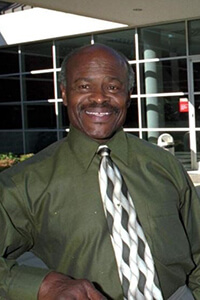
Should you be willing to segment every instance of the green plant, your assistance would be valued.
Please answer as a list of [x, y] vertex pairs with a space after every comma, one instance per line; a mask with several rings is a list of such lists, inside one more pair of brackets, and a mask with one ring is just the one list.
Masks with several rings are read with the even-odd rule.
[[35, 154], [32, 153], [19, 155], [19, 156], [16, 155], [11, 152], [7, 153], [4, 153], [0, 154], [0, 171], [4, 171], [3, 170], [12, 166], [17, 163], [21, 162], [29, 158]]
[[24, 154], [20, 155], [19, 160], [21, 162], [33, 156], [35, 154], [32, 153], [28, 153], [30, 154]]
[[15, 159], [13, 160], [17, 159], [18, 159], [16, 155], [11, 152], [7, 153], [0, 154], [0, 160], [4, 160], [8, 159], [12, 160]]

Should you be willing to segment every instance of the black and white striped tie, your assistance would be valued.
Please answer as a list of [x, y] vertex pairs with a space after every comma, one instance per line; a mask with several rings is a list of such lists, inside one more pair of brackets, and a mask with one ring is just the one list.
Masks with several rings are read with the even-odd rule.
[[153, 259], [142, 228], [137, 217], [134, 205], [124, 180], [117, 166], [113, 162], [110, 156], [110, 150], [106, 145], [101, 145], [98, 149], [98, 153], [101, 157], [101, 160], [99, 172], [99, 181], [101, 194], [105, 212], [107, 219], [109, 231], [111, 238], [119, 271], [119, 275], [123, 289], [124, 295], [124, 299], [133, 300], [137, 299], [138, 300], [159, 300], [163, 299], [160, 290], [155, 282], [157, 281]]

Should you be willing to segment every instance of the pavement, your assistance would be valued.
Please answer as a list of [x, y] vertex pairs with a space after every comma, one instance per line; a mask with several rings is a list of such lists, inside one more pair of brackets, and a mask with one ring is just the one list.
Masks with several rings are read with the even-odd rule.
[[197, 192], [199, 195], [200, 197], [200, 172], [199, 170], [197, 171], [189, 171], [188, 173], [194, 184], [196, 188]]
[[188, 173], [192, 180], [195, 186], [196, 186], [200, 185], [200, 172], [198, 171], [192, 171], [188, 172]]

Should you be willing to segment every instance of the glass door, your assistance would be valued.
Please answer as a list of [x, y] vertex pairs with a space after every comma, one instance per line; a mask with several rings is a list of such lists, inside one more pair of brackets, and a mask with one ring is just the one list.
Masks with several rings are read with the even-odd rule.
[[200, 161], [200, 107], [200, 56], [193, 58], [190, 59], [190, 78], [191, 78], [189, 86], [189, 93], [190, 97], [189, 106], [189, 116], [190, 134], [190, 138], [191, 160], [191, 166], [192, 170], [194, 170], [198, 169], [198, 161]]

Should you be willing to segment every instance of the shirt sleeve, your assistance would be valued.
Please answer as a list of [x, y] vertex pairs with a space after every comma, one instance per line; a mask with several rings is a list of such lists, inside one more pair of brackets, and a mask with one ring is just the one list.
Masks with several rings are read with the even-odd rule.
[[34, 232], [32, 231], [31, 220], [27, 215], [27, 210], [24, 206], [18, 191], [10, 179], [5, 175], [1, 174], [0, 185], [0, 238], [1, 236], [0, 244], [0, 299], [21, 300], [36, 300], [39, 288], [43, 279], [51, 270], [26, 266], [19, 266], [15, 260], [23, 253], [31, 249], [34, 243]]
[[194, 186], [188, 175], [184, 169], [186, 181], [187, 179], [187, 187], [184, 193], [183, 200], [180, 208], [181, 214], [190, 245], [191, 249], [192, 257], [195, 267], [189, 275], [189, 282], [188, 284], [194, 295], [195, 299], [200, 299], [200, 199]]

